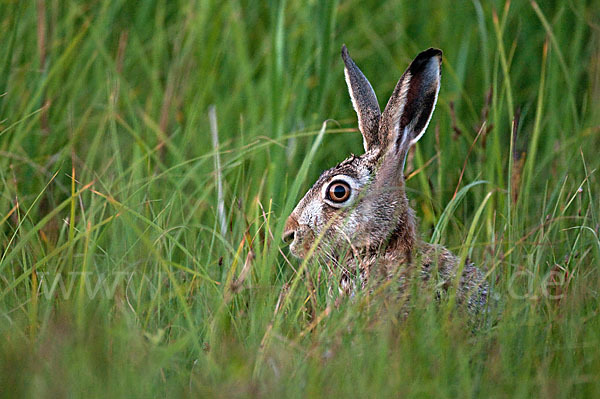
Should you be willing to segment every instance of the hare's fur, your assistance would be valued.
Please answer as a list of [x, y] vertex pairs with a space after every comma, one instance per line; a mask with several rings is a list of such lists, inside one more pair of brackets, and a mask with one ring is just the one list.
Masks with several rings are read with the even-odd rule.
[[[342, 269], [342, 284], [348, 292], [354, 288], [350, 282], [358, 267], [360, 284], [363, 288], [376, 275], [388, 279], [417, 269], [425, 281], [435, 274], [439, 278], [441, 288], [451, 287], [461, 266], [459, 259], [445, 248], [426, 243], [419, 239], [416, 219], [406, 196], [403, 170], [406, 153], [424, 134], [434, 109], [440, 85], [442, 52], [436, 49], [426, 50], [417, 56], [400, 79], [382, 114], [376, 96], [370, 84], [350, 57], [344, 45], [341, 52], [345, 65], [344, 71], [353, 106], [357, 113], [359, 129], [363, 137], [365, 153], [359, 156], [353, 155], [334, 167], [322, 173], [317, 181], [301, 200], [287, 220], [283, 238], [290, 243], [291, 253], [300, 258], [305, 257], [316, 243], [315, 256], [326, 264]], [[457, 299], [471, 310], [477, 312], [486, 304], [488, 287], [481, 271], [467, 261], [458, 280]], [[342, 202], [337, 201], [328, 194], [331, 186], [337, 182], [342, 184], [351, 194]]]

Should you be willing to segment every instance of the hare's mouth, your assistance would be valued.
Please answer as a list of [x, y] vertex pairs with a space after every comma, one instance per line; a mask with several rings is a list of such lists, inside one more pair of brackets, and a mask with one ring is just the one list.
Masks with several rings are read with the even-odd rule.
[[295, 240], [291, 242], [289, 249], [290, 249], [290, 253], [295, 257], [299, 259], [303, 259], [305, 255], [305, 251], [300, 251], [300, 248], [302, 248], [302, 245], [298, 245], [298, 242]]
[[289, 248], [292, 255], [297, 258], [304, 259], [311, 250], [315, 242], [314, 235], [310, 229], [297, 229], [292, 232], [287, 234], [283, 239], [290, 244]]

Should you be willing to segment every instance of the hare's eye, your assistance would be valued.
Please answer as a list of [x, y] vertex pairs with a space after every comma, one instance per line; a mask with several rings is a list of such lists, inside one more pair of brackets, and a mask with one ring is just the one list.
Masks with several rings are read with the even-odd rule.
[[346, 182], [342, 181], [334, 181], [328, 186], [327, 193], [328, 199], [334, 202], [339, 203], [346, 201], [350, 196], [351, 192], [351, 188]]

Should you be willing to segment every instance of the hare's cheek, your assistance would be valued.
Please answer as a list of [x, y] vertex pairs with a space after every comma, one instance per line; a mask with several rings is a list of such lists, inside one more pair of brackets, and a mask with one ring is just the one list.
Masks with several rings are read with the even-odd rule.
[[343, 214], [338, 216], [339, 222], [335, 224], [332, 229], [332, 234], [337, 240], [346, 243], [350, 242], [354, 243], [357, 237], [360, 236], [363, 227], [359, 221], [357, 221], [355, 215], [352, 214], [348, 215]]

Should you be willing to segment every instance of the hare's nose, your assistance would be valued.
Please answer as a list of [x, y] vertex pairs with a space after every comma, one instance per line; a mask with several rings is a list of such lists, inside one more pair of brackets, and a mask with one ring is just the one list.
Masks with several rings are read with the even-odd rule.
[[295, 234], [296, 230], [299, 226], [297, 221], [295, 217], [291, 214], [286, 221], [282, 238], [286, 243], [291, 243], [294, 239]]

